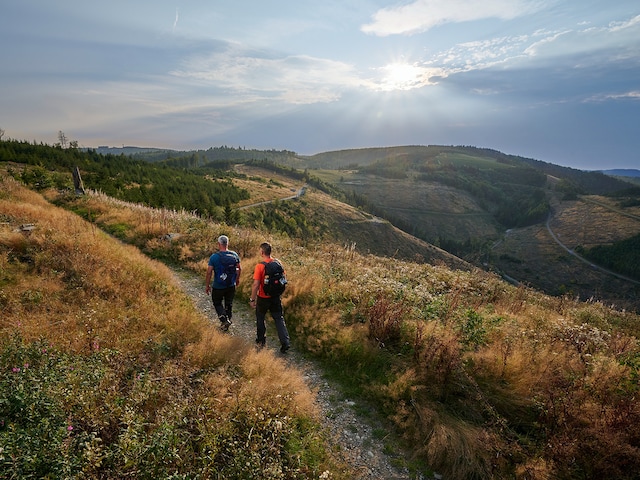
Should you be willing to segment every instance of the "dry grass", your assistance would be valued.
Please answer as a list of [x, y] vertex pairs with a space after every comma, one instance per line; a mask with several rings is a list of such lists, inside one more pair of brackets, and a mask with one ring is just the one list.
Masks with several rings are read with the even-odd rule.
[[[314, 398], [299, 372], [291, 369], [267, 351], [258, 353], [240, 341], [216, 331], [179, 288], [168, 268], [142, 254], [139, 249], [109, 237], [93, 224], [66, 210], [52, 206], [39, 195], [25, 189], [9, 178], [2, 178], [0, 200], [0, 336], [2, 361], [7, 360], [15, 375], [7, 381], [28, 382], [21, 387], [35, 393], [27, 370], [66, 381], [67, 391], [50, 382], [47, 402], [60, 404], [78, 439], [79, 457], [69, 456], [61, 462], [88, 462], [82, 447], [86, 435], [103, 442], [89, 464], [84, 463], [88, 478], [108, 478], [156, 471], [159, 477], [201, 467], [207, 476], [242, 477], [252, 458], [237, 464], [232, 458], [251, 454], [265, 459], [264, 471], [281, 472], [270, 477], [319, 475], [326, 467], [339, 478], [344, 466], [336, 467], [320, 434]], [[202, 235], [192, 227], [205, 223], [188, 213], [160, 212], [93, 197], [82, 207], [97, 221], [128, 225], [127, 238], [134, 243], [176, 230], [196, 241], [191, 251], [204, 250], [214, 236], [212, 230]], [[72, 366], [58, 373], [54, 363], [43, 363], [31, 353], [16, 353], [40, 342], [46, 346], [37, 348], [38, 355], [58, 355]], [[22, 429], [22, 437], [8, 437], [1, 458], [23, 447], [20, 438], [36, 441], [38, 433]], [[166, 449], [166, 459], [160, 463], [143, 453], [154, 448]], [[0, 408], [1, 428], [14, 422], [13, 415]], [[258, 250], [258, 237], [245, 237], [244, 249]], [[12, 405], [20, 399], [4, 390], [2, 405]], [[207, 443], [219, 445], [207, 456], [189, 449], [206, 448]], [[26, 462], [12, 463], [16, 471], [32, 472]], [[53, 421], [44, 410], [37, 425]], [[303, 456], [308, 464], [297, 464], [293, 459]], [[109, 464], [104, 452], [114, 447]], [[52, 440], [48, 449], [55, 453], [58, 445]], [[34, 225], [33, 230], [20, 230], [23, 224]], [[247, 429], [236, 427], [243, 418]], [[184, 436], [184, 441], [175, 442], [175, 435]], [[96, 366], [84, 367], [85, 362], [97, 362]], [[64, 378], [73, 370], [75, 380]], [[242, 235], [232, 237], [242, 245]]]
[[[152, 213], [139, 208], [114, 216], [117, 209], [128, 207], [109, 204], [104, 198], [75, 199], [74, 208], [89, 203], [99, 225], [128, 220], [130, 240], [152, 255], [180, 261], [202, 274], [214, 238], [224, 230], [241, 253], [244, 267], [257, 263], [257, 249], [262, 240], [272, 241], [292, 280], [284, 298], [289, 326], [296, 346], [321, 359], [347, 389], [375, 402], [418, 455], [447, 478], [520, 478], [535, 479], [588, 476], [627, 478], [640, 466], [638, 435], [634, 426], [640, 419], [638, 372], [640, 367], [639, 316], [614, 310], [598, 302], [582, 303], [568, 297], [549, 297], [524, 287], [513, 287], [491, 274], [359, 254], [351, 246], [317, 245], [301, 248], [294, 241], [257, 232], [208, 223], [186, 213], [166, 216], [162, 227]], [[206, 386], [215, 393], [213, 404], [243, 398], [253, 414], [263, 415], [258, 405], [264, 405], [269, 397], [269, 385], [261, 381], [268, 371], [282, 396], [272, 413], [280, 416], [299, 407], [310, 413], [310, 393], [274, 359], [261, 353], [244, 352], [234, 341], [201, 331], [186, 344], [184, 357], [194, 369], [206, 371]], [[14, 233], [4, 232], [2, 239], [14, 251], [30, 251]], [[252, 270], [245, 267], [239, 295], [247, 296]], [[169, 232], [181, 234], [171, 243], [156, 237]], [[97, 263], [108, 278], [108, 262]], [[49, 287], [53, 297], [65, 284]], [[87, 226], [91, 233], [83, 242], [101, 235]], [[13, 292], [8, 304], [20, 308]], [[134, 281], [126, 268], [123, 279]], [[2, 265], [13, 264], [6, 255]]]
[[[569, 434], [583, 439], [597, 431], [597, 440], [588, 441], [592, 452], [615, 452], [626, 466], [637, 461], [633, 435], [611, 435], [623, 418], [638, 419], [640, 408], [632, 392], [637, 392], [638, 317], [594, 303], [581, 303], [565, 298], [551, 298], [522, 287], [515, 288], [484, 272], [454, 271], [441, 267], [360, 256], [352, 252], [317, 249], [313, 258], [306, 258], [306, 270], [326, 279], [315, 298], [324, 307], [348, 308], [350, 318], [361, 318], [371, 327], [385, 325], [391, 318], [389, 305], [378, 307], [381, 296], [396, 303], [395, 314], [404, 321], [405, 342], [413, 342], [413, 362], [398, 364], [399, 373], [394, 382], [377, 390], [380, 401], [395, 412], [390, 415], [408, 440], [439, 471], [457, 478], [484, 478], [517, 471], [524, 465], [523, 478], [535, 471], [538, 479], [551, 471], [568, 473], [593, 468], [585, 455], [569, 468], [561, 467], [578, 453], [562, 443]], [[306, 337], [323, 338], [323, 345], [332, 344], [332, 356], [340, 345], [368, 342], [367, 335], [357, 324], [342, 324], [337, 316], [326, 315], [321, 326], [303, 313]], [[541, 460], [529, 444], [514, 441], [521, 434], [548, 439], [554, 447], [545, 449]], [[635, 420], [624, 421], [627, 430]], [[608, 421], [595, 420], [604, 413]], [[605, 475], [605, 463], [598, 466]], [[444, 452], [458, 451], [454, 457]], [[402, 352], [401, 345], [391, 351]]]
[[[131, 350], [151, 339], [166, 341], [175, 346], [196, 339], [203, 324], [202, 318], [182, 300], [176, 301], [178, 291], [165, 267], [143, 256], [133, 247], [109, 240], [102, 232], [69, 212], [41, 203], [16, 203], [32, 201], [28, 196], [21, 195], [14, 200], [0, 200], [0, 214], [10, 220], [3, 229], [0, 239], [4, 261], [13, 263], [23, 273], [3, 289], [8, 300], [5, 309], [4, 328], [15, 328], [17, 320], [25, 338], [35, 339], [46, 329], [50, 342], [79, 351], [88, 351], [100, 347]], [[19, 224], [31, 223], [36, 227], [31, 233], [15, 232]]]

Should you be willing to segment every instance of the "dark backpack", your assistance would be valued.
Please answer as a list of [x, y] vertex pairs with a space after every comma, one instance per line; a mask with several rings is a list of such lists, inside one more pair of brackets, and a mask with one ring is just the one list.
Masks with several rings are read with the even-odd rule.
[[221, 272], [216, 272], [218, 276], [219, 283], [228, 287], [234, 286], [236, 284], [237, 274], [237, 270], [236, 270], [238, 261], [235, 255], [229, 252], [219, 252], [220, 262], [222, 266]]
[[271, 297], [275, 297], [279, 296], [284, 292], [287, 281], [284, 270], [281, 264], [278, 260], [274, 259], [270, 262], [262, 262], [265, 267], [265, 273], [263, 285], [263, 289], [265, 294]]

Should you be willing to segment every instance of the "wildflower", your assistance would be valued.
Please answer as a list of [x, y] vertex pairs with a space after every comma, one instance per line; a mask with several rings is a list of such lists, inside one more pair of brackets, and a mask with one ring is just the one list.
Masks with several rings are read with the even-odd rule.
[[69, 432], [73, 431], [74, 427], [72, 425], [68, 425], [67, 427], [67, 431]]
[[20, 368], [18, 367], [13, 367], [12, 370], [13, 373], [17, 373], [20, 372]]

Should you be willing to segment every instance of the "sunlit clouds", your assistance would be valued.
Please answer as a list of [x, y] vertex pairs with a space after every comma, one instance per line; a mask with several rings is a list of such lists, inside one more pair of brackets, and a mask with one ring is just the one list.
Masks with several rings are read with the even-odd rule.
[[437, 77], [441, 77], [444, 73], [442, 69], [436, 68], [430, 68], [414, 64], [402, 63], [392, 63], [378, 69], [382, 73], [382, 77], [374, 85], [374, 89], [383, 91], [404, 90], [409, 90], [437, 83], [431, 79]]
[[177, 77], [189, 78], [211, 85], [227, 94], [231, 92], [244, 98], [281, 100], [288, 103], [305, 104], [335, 101], [340, 97], [340, 90], [365, 85], [367, 81], [359, 79], [353, 67], [345, 63], [302, 55], [290, 56], [268, 56], [255, 51], [242, 51], [234, 46], [229, 49], [206, 56], [196, 56], [186, 61], [183, 68], [170, 72]]
[[542, 6], [542, 2], [527, 0], [487, 0], [480, 2], [476, 0], [416, 0], [410, 3], [395, 5], [381, 9], [373, 15], [373, 22], [362, 26], [363, 32], [381, 36], [404, 34], [412, 34], [426, 31], [436, 26], [448, 23], [466, 22], [491, 18], [497, 18], [506, 20], [530, 13]]
[[207, 148], [223, 144], [288, 149], [304, 154], [334, 149], [405, 144], [472, 144], [561, 164], [593, 168], [610, 151], [616, 161], [640, 163], [639, 101], [640, 69], [640, 4], [635, 0], [416, 0], [353, 2], [297, 0], [228, 2], [155, 0], [96, 2], [23, 0], [4, 4], [0, 21], [0, 91], [0, 127], [9, 138], [54, 142], [60, 129], [83, 146], [134, 144], [181, 149]]

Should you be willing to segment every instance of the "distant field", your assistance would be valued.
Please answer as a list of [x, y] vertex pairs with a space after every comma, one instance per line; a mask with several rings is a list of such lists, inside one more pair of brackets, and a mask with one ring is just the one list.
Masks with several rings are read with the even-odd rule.
[[596, 245], [610, 244], [633, 236], [640, 233], [640, 207], [622, 209], [610, 198], [599, 196], [586, 196], [577, 201], [562, 202], [554, 216], [551, 225], [555, 233], [561, 237], [563, 242], [571, 248], [581, 245], [586, 248], [590, 248]]
[[512, 167], [507, 164], [499, 163], [494, 158], [482, 157], [460, 153], [443, 152], [439, 154], [433, 159], [429, 161], [440, 166], [445, 165], [451, 165], [459, 167], [472, 167], [482, 169], [507, 169]]

